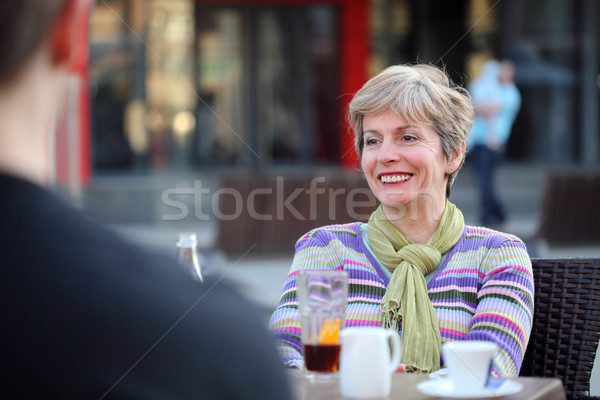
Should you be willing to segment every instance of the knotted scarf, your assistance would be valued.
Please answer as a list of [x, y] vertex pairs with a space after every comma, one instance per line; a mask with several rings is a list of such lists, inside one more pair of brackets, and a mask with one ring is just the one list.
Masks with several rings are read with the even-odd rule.
[[402, 361], [407, 367], [407, 371], [427, 373], [440, 369], [441, 338], [437, 316], [428, 296], [424, 275], [434, 270], [441, 260], [441, 256], [450, 250], [460, 238], [464, 229], [464, 219], [460, 210], [452, 203], [446, 200], [445, 209], [437, 229], [425, 244], [415, 244], [388, 220], [380, 205], [371, 215], [367, 227], [368, 237], [372, 250], [385, 267], [393, 273], [381, 303], [384, 327], [398, 330], [398, 323], [402, 322], [401, 336], [403, 351]]

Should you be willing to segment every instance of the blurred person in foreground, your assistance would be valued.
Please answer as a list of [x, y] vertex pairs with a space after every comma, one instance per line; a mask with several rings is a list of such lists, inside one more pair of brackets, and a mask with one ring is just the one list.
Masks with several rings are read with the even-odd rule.
[[299, 333], [300, 324], [296, 298], [296, 274], [303, 270], [346, 270], [349, 275], [349, 292], [345, 320], [345, 327], [378, 326], [398, 330], [402, 340], [404, 371], [427, 373], [441, 368], [441, 343], [460, 340], [485, 340], [497, 343], [500, 349], [493, 361], [492, 374], [498, 376], [518, 376], [531, 331], [534, 287], [530, 260], [523, 242], [514, 236], [484, 228], [466, 226], [461, 211], [448, 200], [451, 186], [464, 161], [466, 137], [472, 125], [473, 107], [466, 90], [453, 85], [445, 73], [436, 67], [425, 65], [391, 66], [368, 81], [355, 95], [349, 106], [349, 117], [355, 132], [356, 145], [362, 171], [380, 205], [366, 223], [359, 222], [321, 227], [308, 232], [297, 241], [293, 264], [284, 284], [281, 302], [271, 317], [270, 329], [277, 341], [284, 364], [302, 368], [304, 364]]
[[505, 211], [496, 193], [495, 186], [495, 173], [503, 157], [506, 144], [510, 136], [511, 130], [521, 105], [521, 96], [514, 82], [514, 65], [509, 61], [503, 61], [489, 60], [484, 66], [482, 72], [471, 84], [469, 88], [474, 106], [475, 114], [474, 122], [469, 140], [469, 148], [473, 161], [474, 173], [480, 196], [480, 221], [483, 226], [491, 226], [502, 225], [506, 218]]
[[280, 364], [275, 346], [255, 309], [223, 283], [207, 281], [203, 286], [188, 278], [171, 259], [147, 253], [125, 242], [60, 201], [43, 187], [48, 173], [48, 147], [49, 135], [64, 77], [73, 59], [76, 25], [87, 23], [89, 3], [84, 0], [21, 0], [0, 2], [0, 173], [0, 256], [2, 269], [3, 341], [3, 390], [22, 398], [105, 399], [289, 399], [284, 369]]

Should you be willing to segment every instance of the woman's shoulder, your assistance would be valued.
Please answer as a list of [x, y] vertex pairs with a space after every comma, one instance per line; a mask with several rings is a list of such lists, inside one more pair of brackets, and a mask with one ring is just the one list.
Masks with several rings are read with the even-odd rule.
[[489, 228], [476, 226], [465, 226], [465, 233], [462, 240], [457, 245], [456, 250], [453, 254], [452, 258], [454, 262], [458, 262], [461, 266], [466, 262], [478, 265], [486, 270], [486, 274], [494, 270], [499, 271], [509, 267], [521, 266], [524, 268], [516, 268], [524, 271], [531, 270], [531, 263], [525, 243], [518, 237], [514, 235]]
[[338, 238], [355, 239], [360, 237], [360, 228], [361, 222], [351, 222], [353, 223], [327, 225], [312, 229], [303, 235], [298, 239], [298, 243], [309, 241], [315, 239], [327, 239]]
[[529, 257], [525, 243], [518, 237], [514, 235], [489, 228], [476, 226], [465, 226], [465, 234], [457, 250], [459, 254], [467, 255], [480, 261], [484, 258], [491, 257], [495, 259], [495, 265], [502, 260], [513, 262], [516, 260], [523, 265], [530, 264]]
[[465, 225], [465, 235], [464, 237], [466, 241], [480, 242], [484, 242], [490, 245], [500, 245], [505, 242], [524, 243], [521, 239], [515, 235], [508, 233], [503, 232], [486, 227]]

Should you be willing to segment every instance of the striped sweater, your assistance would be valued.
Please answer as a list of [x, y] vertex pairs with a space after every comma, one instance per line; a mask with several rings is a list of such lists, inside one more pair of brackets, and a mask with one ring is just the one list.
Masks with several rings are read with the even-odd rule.
[[[484, 228], [466, 226], [461, 238], [444, 259], [427, 286], [430, 299], [438, 317], [442, 342], [461, 340], [486, 340], [496, 342], [500, 349], [494, 360], [491, 372], [497, 376], [506, 377], [518, 375], [532, 327], [534, 285], [530, 259], [523, 242], [514, 236]], [[389, 281], [365, 244], [360, 230], [361, 222], [351, 224], [326, 226], [312, 230], [298, 240], [292, 266], [284, 284], [280, 303], [271, 317], [269, 328], [276, 341], [284, 364], [291, 367], [300, 367], [304, 366], [300, 336], [300, 322], [296, 292], [296, 274], [302, 270], [346, 270], [349, 277], [349, 290], [345, 321], [345, 327], [368, 326], [381, 326], [380, 303]]]

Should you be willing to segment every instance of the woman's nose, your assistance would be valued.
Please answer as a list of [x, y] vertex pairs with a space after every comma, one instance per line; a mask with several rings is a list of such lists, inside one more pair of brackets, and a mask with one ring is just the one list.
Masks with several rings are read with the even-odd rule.
[[392, 163], [398, 161], [399, 157], [397, 150], [394, 146], [388, 143], [383, 143], [380, 148], [378, 155], [378, 161], [383, 164]]

